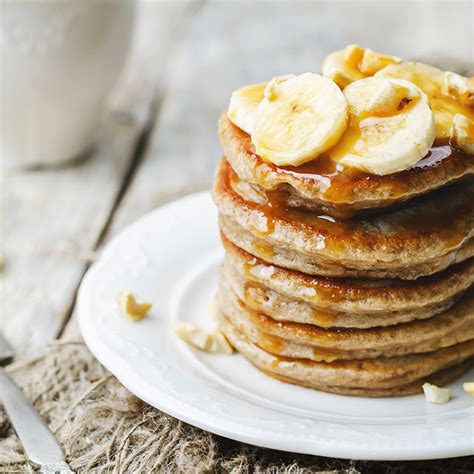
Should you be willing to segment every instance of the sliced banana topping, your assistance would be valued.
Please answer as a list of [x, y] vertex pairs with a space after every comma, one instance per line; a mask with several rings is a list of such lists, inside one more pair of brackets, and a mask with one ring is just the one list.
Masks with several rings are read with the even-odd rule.
[[295, 77], [295, 75], [292, 74], [288, 75], [277, 76], [270, 80], [266, 85], [264, 92], [264, 97], [270, 101], [275, 100], [278, 92], [278, 88], [280, 84], [291, 78]]
[[474, 114], [474, 77], [468, 78], [452, 72], [447, 72], [419, 62], [404, 62], [399, 58], [389, 56], [352, 44], [327, 56], [323, 63], [323, 76], [311, 73], [275, 77], [271, 81], [247, 86], [237, 90], [232, 95], [228, 110], [228, 118], [238, 127], [250, 134], [256, 153], [266, 160], [280, 166], [298, 166], [314, 159], [324, 153], [334, 160], [370, 173], [382, 175], [398, 172], [409, 168], [428, 153], [435, 139], [452, 140], [458, 148], [469, 154], [474, 154], [473, 134]]
[[444, 75], [444, 84], [442, 89], [444, 93], [458, 99], [461, 103], [473, 106], [474, 104], [474, 77], [470, 77], [468, 78], [455, 73], [447, 71]]
[[230, 121], [249, 134], [251, 134], [253, 130], [256, 111], [259, 104], [264, 99], [264, 91], [267, 84], [266, 82], [261, 82], [263, 83], [254, 84], [243, 87], [233, 92], [230, 101], [227, 114]]
[[264, 99], [258, 107], [252, 134], [252, 141], [258, 155], [274, 164], [296, 166], [312, 160], [331, 147], [337, 142], [346, 128], [347, 122], [347, 108], [346, 101], [341, 91], [333, 81], [318, 74], [306, 73], [301, 75], [288, 78], [282, 81], [272, 81]]
[[341, 50], [329, 54], [322, 63], [322, 74], [332, 80], [342, 89], [343, 89], [353, 81], [364, 78], [362, 72], [348, 64], [346, 58], [345, 50]]
[[394, 64], [399, 63], [401, 59], [394, 57], [381, 54], [355, 44], [347, 46], [344, 50], [337, 51], [328, 55], [323, 62], [322, 67], [323, 75], [331, 79], [338, 84], [341, 89], [343, 89], [352, 82], [372, 75], [389, 64]]
[[451, 136], [457, 146], [462, 150], [468, 154], [474, 155], [474, 122], [470, 120], [465, 116], [461, 114], [456, 114], [454, 117], [451, 132]]
[[441, 139], [449, 139], [454, 117], [458, 113], [464, 115], [472, 120], [474, 119], [474, 109], [451, 95], [448, 95], [445, 83], [445, 75], [443, 71], [434, 67], [422, 63], [414, 62], [408, 62], [394, 65], [390, 65], [377, 72], [374, 77], [396, 78], [405, 79], [413, 83], [427, 94], [434, 116], [436, 127], [436, 138]]
[[366, 76], [372, 76], [378, 71], [387, 66], [391, 64], [396, 64], [401, 62], [401, 58], [390, 56], [384, 55], [380, 53], [375, 52], [369, 49], [365, 49], [361, 60], [358, 65], [359, 70]]
[[427, 97], [422, 91], [409, 81], [397, 79], [368, 78], [351, 83], [344, 91], [349, 109], [349, 127], [337, 145], [329, 153], [332, 159], [341, 163], [373, 174], [384, 175], [408, 169], [427, 154], [435, 140], [435, 125]]

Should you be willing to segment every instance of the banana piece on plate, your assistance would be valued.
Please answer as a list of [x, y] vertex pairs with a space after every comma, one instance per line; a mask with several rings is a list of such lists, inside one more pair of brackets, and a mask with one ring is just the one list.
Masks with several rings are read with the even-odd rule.
[[328, 55], [323, 62], [322, 67], [323, 75], [331, 79], [338, 84], [341, 89], [343, 89], [352, 82], [372, 75], [387, 65], [399, 63], [401, 59], [396, 57], [384, 55], [366, 48], [363, 48], [355, 44], [351, 44], [343, 50], [336, 51]]
[[435, 139], [435, 127], [432, 112], [426, 95], [420, 89], [410, 82], [402, 79], [391, 79], [370, 77], [350, 84], [343, 92], [348, 104], [350, 117], [348, 130], [337, 145], [329, 153], [332, 159], [346, 165], [377, 175], [386, 175], [408, 169], [428, 153]]
[[256, 111], [259, 104], [264, 99], [264, 91], [267, 84], [266, 82], [256, 84], [252, 84], [238, 89], [232, 93], [227, 113], [229, 120], [238, 127], [250, 135], [254, 127], [254, 123]]
[[454, 116], [451, 133], [451, 136], [457, 146], [467, 154], [474, 155], [474, 122], [465, 116], [461, 114], [457, 114]]
[[306, 73], [298, 76], [289, 77], [284, 80], [270, 81], [264, 92], [265, 97], [258, 106], [253, 129], [251, 136], [257, 154], [266, 160], [280, 166], [296, 166], [312, 160], [336, 144], [347, 127], [347, 106], [345, 98], [338, 86], [331, 80], [318, 74]]
[[[463, 82], [456, 78], [453, 81], [452, 73], [447, 75], [448, 79], [443, 71], [434, 67], [418, 62], [408, 62], [398, 64], [390, 65], [377, 72], [374, 77], [405, 79], [413, 83], [427, 94], [434, 116], [436, 127], [436, 138], [441, 139], [450, 139], [453, 121], [455, 114], [461, 114], [467, 117], [471, 120], [474, 120], [474, 109], [465, 102], [463, 103], [455, 94], [455, 93], [469, 100], [469, 93], [460, 86], [459, 82]], [[444, 84], [449, 81], [449, 87]]]

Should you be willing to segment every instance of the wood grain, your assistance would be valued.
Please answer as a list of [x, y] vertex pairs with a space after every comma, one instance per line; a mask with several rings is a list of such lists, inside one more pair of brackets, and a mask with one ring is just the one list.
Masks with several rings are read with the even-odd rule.
[[97, 147], [86, 160], [72, 167], [18, 173], [5, 176], [2, 185], [2, 240], [1, 251], [6, 261], [5, 268], [0, 277], [2, 302], [0, 325], [7, 338], [19, 352], [27, 352], [57, 336], [70, 312], [75, 292], [90, 256], [103, 230], [132, 163], [138, 140], [149, 122], [157, 83], [174, 37], [175, 30], [189, 3], [142, 3], [139, 7], [137, 29], [130, 57], [117, 88], [111, 98], [98, 132]]

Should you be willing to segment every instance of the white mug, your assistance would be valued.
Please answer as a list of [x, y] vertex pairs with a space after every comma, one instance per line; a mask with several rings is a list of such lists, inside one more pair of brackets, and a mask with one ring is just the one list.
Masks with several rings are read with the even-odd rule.
[[13, 168], [58, 164], [78, 159], [91, 145], [103, 102], [116, 80], [125, 59], [134, 23], [134, 2], [127, 0], [40, 0], [33, 1], [2, 1], [0, 25], [1, 44], [0, 51], [1, 77], [0, 114], [0, 152], [2, 167]]

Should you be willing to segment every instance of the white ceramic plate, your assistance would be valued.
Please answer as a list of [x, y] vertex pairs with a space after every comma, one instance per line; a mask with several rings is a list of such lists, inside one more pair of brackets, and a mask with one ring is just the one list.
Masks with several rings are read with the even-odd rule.
[[[215, 323], [209, 309], [214, 296], [222, 253], [218, 235], [217, 213], [208, 193], [198, 193], [164, 206], [145, 216], [126, 229], [108, 245], [100, 259], [88, 272], [80, 289], [78, 303], [79, 321], [86, 343], [94, 354], [131, 392], [157, 408], [195, 426], [229, 438], [261, 446], [294, 452], [345, 458], [384, 460], [402, 460], [450, 457], [472, 454], [474, 443], [474, 399], [463, 391], [461, 381], [451, 385], [453, 399], [445, 405], [428, 404], [423, 395], [386, 399], [370, 399], [333, 395], [279, 382], [262, 374], [239, 355], [212, 355], [193, 350], [173, 335], [171, 328], [175, 321], [189, 321], [205, 327], [213, 327]], [[131, 290], [142, 299], [154, 303], [150, 316], [137, 323], [129, 320], [118, 312], [114, 297], [119, 289]], [[462, 380], [474, 380], [473, 371]]]

